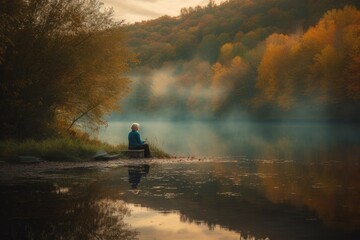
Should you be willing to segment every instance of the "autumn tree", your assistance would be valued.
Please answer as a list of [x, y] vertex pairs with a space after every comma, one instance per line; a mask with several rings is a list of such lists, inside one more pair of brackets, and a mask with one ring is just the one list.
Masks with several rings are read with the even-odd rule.
[[266, 42], [266, 49], [258, 68], [258, 78], [256, 86], [260, 91], [257, 101], [259, 104], [259, 101], [265, 103], [272, 102], [286, 110], [293, 106], [295, 96], [294, 92], [299, 89], [295, 89], [294, 76], [291, 70], [292, 68], [296, 67], [295, 57], [291, 54], [296, 48], [296, 38], [280, 34], [274, 34], [268, 38]]
[[[229, 63], [225, 64], [218, 63], [214, 64], [213, 69], [213, 75], [211, 87], [212, 93], [212, 110], [216, 113], [223, 109], [228, 107], [228, 99], [233, 95], [232, 93], [236, 92], [237, 99], [240, 100], [240, 99], [244, 100], [244, 96], [245, 96], [248, 89], [247, 84], [248, 79], [247, 76], [249, 73], [250, 66], [245, 60], [238, 56], [235, 56]], [[237, 105], [241, 105], [238, 101]]]
[[328, 11], [317, 25], [308, 29], [305, 33], [299, 36], [295, 35], [291, 36], [279, 34], [273, 34], [266, 40], [265, 51], [258, 69], [257, 86], [259, 92], [258, 101], [271, 102], [278, 106], [284, 110], [289, 110], [304, 101], [314, 104], [320, 104], [331, 108], [338, 105], [345, 107], [348, 103], [358, 100], [359, 92], [359, 71], [360, 67], [358, 58], [359, 48], [360, 11], [353, 7], [345, 7], [344, 9]]
[[211, 34], [212, 35], [208, 35], [204, 36], [201, 42], [198, 46], [198, 52], [200, 56], [204, 59], [209, 61], [210, 62], [214, 62], [217, 58], [218, 52], [218, 48], [215, 35]]
[[0, 12], [1, 24], [5, 26], [0, 31], [0, 112], [0, 129], [2, 138], [9, 137], [25, 138], [30, 137], [43, 137], [76, 129], [82, 129], [89, 127], [94, 130], [101, 124], [106, 123], [103, 115], [119, 109], [118, 101], [128, 92], [128, 79], [122, 75], [128, 68], [128, 63], [134, 59], [133, 55], [125, 47], [123, 30], [120, 23], [112, 21], [112, 11], [104, 9], [103, 5], [96, 0], [12, 0], [0, 2]]
[[345, 73], [347, 83], [346, 84], [346, 93], [347, 97], [355, 101], [359, 101], [360, 99], [360, 70], [359, 72], [360, 66], [360, 27], [359, 27], [351, 34], [357, 35], [357, 37], [349, 53], [350, 61], [346, 68]]

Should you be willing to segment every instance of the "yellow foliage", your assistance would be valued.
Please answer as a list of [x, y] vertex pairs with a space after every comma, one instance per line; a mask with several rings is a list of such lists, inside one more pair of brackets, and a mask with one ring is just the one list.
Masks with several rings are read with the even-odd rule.
[[[346, 100], [346, 98], [358, 99], [360, 95], [359, 73], [360, 71], [359, 52], [360, 32], [360, 11], [352, 7], [346, 7], [341, 10], [333, 10], [326, 13], [316, 26], [312, 27], [301, 36], [288, 36], [280, 34], [274, 34], [267, 38], [265, 45], [265, 51], [258, 68], [258, 74], [256, 87], [259, 89], [258, 99], [274, 102], [283, 109], [290, 109], [300, 96], [309, 97], [322, 103], [339, 103]], [[298, 96], [293, 95], [297, 92]]]
[[223, 45], [220, 50], [220, 58], [222, 62], [225, 62], [229, 60], [233, 57], [234, 45], [231, 43], [227, 43]]
[[[227, 97], [229, 92], [234, 90], [235, 83], [236, 84], [241, 86], [242, 78], [249, 72], [250, 68], [249, 64], [245, 61], [239, 56], [235, 56], [228, 65], [225, 64], [223, 65], [219, 63], [214, 64], [212, 68], [213, 72], [212, 85], [211, 84], [212, 96], [212, 110], [214, 111], [218, 110], [225, 101]], [[246, 91], [246, 88], [242, 88], [238, 94], [240, 95], [245, 94], [241, 91]]]
[[72, 127], [76, 127], [80, 128], [89, 127], [94, 131], [105, 122], [103, 116], [119, 109], [119, 101], [129, 90], [128, 86], [129, 80], [121, 76], [128, 68], [128, 62], [134, 59], [132, 55], [124, 48], [119, 44], [115, 44], [123, 42], [123, 35], [121, 31], [117, 30], [109, 30], [99, 32], [88, 45], [85, 45], [86, 49], [79, 49], [79, 51], [86, 51], [86, 56], [83, 56], [83, 61], [79, 62], [79, 65], [74, 67], [73, 71], [64, 76], [58, 87], [62, 92], [66, 92], [66, 97], [58, 105], [55, 117], [59, 130], [63, 131]]
[[224, 98], [224, 89], [223, 87], [222, 76], [229, 70], [221, 64], [217, 63], [212, 67], [213, 73], [211, 88], [212, 93], [211, 102], [212, 110], [215, 111], [219, 108], [220, 103], [223, 102]]
[[288, 70], [294, 62], [294, 55], [296, 52], [296, 41], [292, 37], [280, 34], [272, 34], [266, 41], [267, 45], [266, 46], [265, 52], [258, 68], [258, 77], [256, 87], [261, 90], [261, 95], [258, 97], [266, 101], [275, 101], [282, 109], [288, 109], [291, 107], [294, 100], [292, 95], [294, 91], [293, 80], [291, 74]]

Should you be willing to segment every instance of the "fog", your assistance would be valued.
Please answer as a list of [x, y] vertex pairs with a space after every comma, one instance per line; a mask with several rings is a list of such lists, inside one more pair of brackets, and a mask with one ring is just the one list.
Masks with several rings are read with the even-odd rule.
[[321, 159], [326, 161], [326, 156], [330, 153], [341, 161], [340, 156], [359, 156], [356, 146], [360, 141], [356, 134], [360, 129], [357, 125], [340, 124], [328, 121], [329, 113], [325, 105], [310, 104], [305, 101], [297, 103], [297, 107], [285, 114], [273, 109], [266, 109], [254, 114], [244, 103], [238, 104], [239, 96], [234, 97], [233, 93], [236, 86], [223, 84], [215, 88], [211, 76], [211, 65], [205, 61], [193, 60], [193, 64], [187, 63], [183, 65], [168, 64], [158, 69], [149, 69], [143, 68], [129, 76], [132, 81], [131, 92], [121, 103], [122, 113], [113, 113], [108, 119], [108, 127], [101, 129], [99, 136], [100, 140], [113, 144], [127, 144], [127, 137], [132, 122], [139, 122], [141, 126], [140, 132], [143, 139], [147, 138], [150, 145], [154, 145], [173, 155], [180, 156], [211, 157], [221, 158], [226, 157], [252, 159], [315, 160]]
[[[123, 108], [121, 113], [114, 113], [108, 118], [109, 124], [108, 128], [101, 129], [99, 139], [112, 144], [127, 144], [127, 135], [133, 122], [138, 122], [142, 125], [140, 132], [143, 139], [173, 155], [180, 156], [213, 157], [239, 157], [249, 159], [256, 159], [315, 160], [321, 158], [319, 152], [329, 152], [336, 151], [336, 155], [354, 153], [350, 148], [360, 142], [355, 130], [360, 130], [358, 125], [339, 124], [326, 122], [328, 115], [327, 108], [321, 105], [309, 104], [305, 102], [299, 103], [296, 109], [287, 113], [286, 118], [271, 118], [272, 113], [264, 112], [259, 116], [254, 117], [244, 106], [239, 106], [234, 103], [228, 86], [213, 87], [210, 76], [211, 68], [208, 63], [195, 60], [196, 64], [185, 66], [187, 76], [179, 75], [179, 66], [172, 64], [154, 70], [144, 69], [129, 77], [132, 81], [131, 92], [121, 103]], [[315, 121], [310, 118], [316, 116]], [[192, 82], [192, 77], [197, 79]]]
[[176, 74], [177, 69], [177, 65], [169, 65], [160, 69], [152, 70], [144, 70], [139, 73], [128, 76], [132, 80], [130, 94], [120, 103], [122, 110], [121, 114], [115, 113], [110, 116], [109, 121], [118, 120], [140, 118], [161, 120], [188, 119], [205, 119], [212, 116], [211, 106], [212, 102], [212, 95], [214, 92], [211, 86], [210, 77], [204, 83], [196, 79], [196, 83], [185, 83], [180, 76]]
[[[342, 124], [302, 123], [251, 122], [245, 121], [148, 121], [143, 119], [140, 123], [141, 124], [140, 133], [143, 140], [147, 138], [149, 143], [153, 144], [171, 154], [178, 156], [211, 157], [224, 158], [222, 157], [241, 158], [252, 160], [260, 159], [265, 160], [272, 160], [276, 159], [283, 160], [311, 161], [322, 160], [345, 160], [348, 158], [356, 159], [359, 154], [359, 150], [356, 146], [360, 143], [360, 139], [357, 133], [360, 129], [358, 126], [354, 126]], [[127, 135], [130, 130], [131, 121], [116, 122], [109, 122], [109, 127], [101, 130], [100, 135], [101, 140], [114, 144], [122, 143], [127, 144]]]

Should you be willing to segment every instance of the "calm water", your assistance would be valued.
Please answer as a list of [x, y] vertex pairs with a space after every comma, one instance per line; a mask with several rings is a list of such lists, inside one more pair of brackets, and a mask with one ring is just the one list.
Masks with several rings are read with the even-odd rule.
[[[242, 156], [252, 159], [265, 159], [306, 160], [313, 161], [318, 160], [321, 156], [327, 158], [332, 155], [332, 160], [341, 160], [351, 154], [353, 159], [359, 159], [360, 137], [360, 125], [331, 124], [289, 123], [254, 123], [230, 121], [224, 122], [172, 122], [150, 121], [148, 122], [141, 122], [141, 137], [170, 153], [180, 156], [225, 157], [237, 157]], [[102, 129], [99, 136], [101, 140], [114, 144], [127, 143], [127, 135], [130, 128], [131, 122], [110, 122], [108, 128]]]
[[[143, 123], [142, 134], [168, 151], [185, 156], [198, 154], [207, 157], [149, 161], [127, 160], [100, 163], [92, 166], [73, 166], [65, 164], [58, 166], [14, 166], [4, 165], [0, 167], [1, 234], [0, 239], [187, 239], [328, 239], [360, 239], [360, 161], [359, 128], [355, 126], [330, 126], [302, 124], [254, 124], [245, 126], [240, 124], [185, 124]], [[123, 141], [121, 125], [125, 128], [129, 124], [117, 123], [102, 133], [102, 138], [114, 143]]]

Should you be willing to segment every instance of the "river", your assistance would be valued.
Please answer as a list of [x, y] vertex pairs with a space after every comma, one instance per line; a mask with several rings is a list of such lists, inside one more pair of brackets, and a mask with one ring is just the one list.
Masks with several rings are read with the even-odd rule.
[[[123, 160], [75, 165], [61, 162], [61, 167], [49, 165], [21, 166], [4, 165], [0, 167], [1, 239], [172, 239], [176, 240], [185, 239], [263, 240], [302, 239], [360, 239], [360, 147], [359, 126], [353, 125], [296, 123], [190, 122], [142, 122], [140, 131], [143, 138], [178, 157], [173, 159]], [[121, 122], [110, 122], [108, 128], [101, 131], [100, 138], [111, 143], [124, 143], [131, 123]]]

